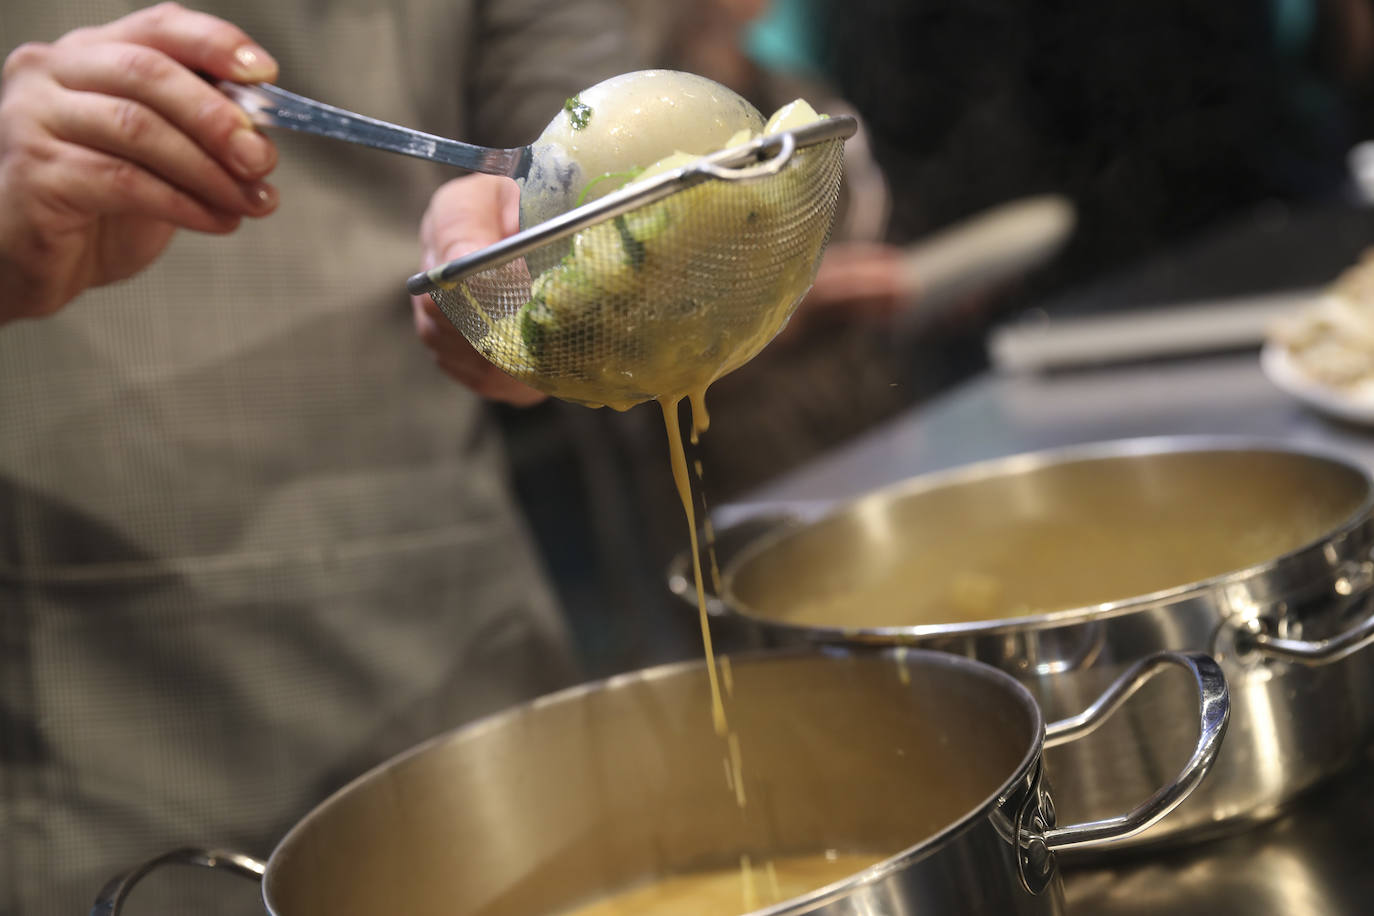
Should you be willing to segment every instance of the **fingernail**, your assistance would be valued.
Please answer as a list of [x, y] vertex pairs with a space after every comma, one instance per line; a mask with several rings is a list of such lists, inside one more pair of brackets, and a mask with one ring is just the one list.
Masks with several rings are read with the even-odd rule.
[[272, 185], [262, 182], [254, 182], [243, 186], [244, 195], [253, 211], [264, 212], [275, 208], [279, 199], [277, 191]]
[[268, 170], [272, 163], [272, 151], [267, 140], [253, 129], [239, 128], [230, 135], [228, 143], [228, 154], [231, 164], [242, 177], [249, 178], [260, 176]]
[[269, 80], [275, 77], [277, 72], [277, 65], [273, 58], [263, 49], [255, 45], [250, 44], [242, 46], [235, 50], [234, 55], [236, 76], [244, 80]]

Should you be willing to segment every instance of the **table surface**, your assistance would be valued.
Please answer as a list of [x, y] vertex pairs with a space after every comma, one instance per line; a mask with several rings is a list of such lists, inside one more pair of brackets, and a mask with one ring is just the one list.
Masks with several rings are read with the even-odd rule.
[[1287, 814], [1265, 825], [1207, 843], [1090, 868], [1066, 868], [1064, 872], [1068, 913], [1098, 916], [1144, 916], [1149, 913], [1180, 916], [1366, 916], [1374, 911], [1374, 756], [1367, 756], [1347, 774], [1299, 800]]
[[[775, 502], [795, 505], [847, 498], [903, 477], [1016, 453], [1112, 439], [1188, 435], [1238, 437], [1303, 444], [1337, 453], [1374, 468], [1374, 430], [1335, 422], [1317, 414], [1273, 387], [1260, 371], [1255, 352], [1178, 361], [1091, 369], [1041, 376], [984, 375], [801, 468], [752, 495], [746, 503], [720, 508], [721, 524]], [[1305, 797], [1281, 819], [1236, 835], [1166, 853], [1143, 854], [1108, 865], [1064, 869], [1070, 912], [1110, 916], [1129, 914], [1236, 914], [1240, 916], [1341, 916], [1374, 913], [1374, 756], [1367, 757], [1346, 776]]]
[[1115, 439], [1180, 435], [1240, 437], [1312, 445], [1374, 467], [1374, 430], [1327, 419], [1275, 388], [1262, 374], [1255, 352], [1177, 361], [1075, 370], [1045, 375], [983, 375], [926, 404], [909, 411], [752, 493], [748, 502], [828, 500], [849, 497], [908, 476], [1017, 453]]

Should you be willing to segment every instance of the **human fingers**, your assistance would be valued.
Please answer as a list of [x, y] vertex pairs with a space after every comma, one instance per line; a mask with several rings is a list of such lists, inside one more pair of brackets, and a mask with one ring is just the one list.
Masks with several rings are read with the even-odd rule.
[[849, 312], [874, 318], [889, 315], [901, 307], [905, 297], [897, 251], [888, 246], [843, 245], [833, 247], [826, 253], [805, 304], [808, 309], [842, 309]]
[[[47, 151], [16, 167], [20, 174], [15, 179], [21, 199], [32, 201], [50, 214], [48, 221], [70, 221], [73, 227], [79, 226], [93, 214], [134, 215], [201, 232], [224, 233], [231, 231], [238, 225], [241, 214], [212, 207], [133, 162], [72, 143], [53, 142]], [[63, 226], [48, 227], [60, 232]]]
[[[247, 215], [264, 215], [275, 208], [276, 192], [253, 179], [275, 162], [275, 152], [264, 138], [252, 131], [243, 112], [176, 61], [153, 49], [120, 42], [59, 43], [52, 45], [29, 44], [16, 49], [6, 60], [4, 90], [0, 103], [6, 151], [13, 151], [23, 136], [31, 145], [45, 134], [128, 160], [200, 198], [210, 208]], [[219, 146], [221, 158], [233, 160], [229, 153], [243, 150], [242, 138], [257, 145], [251, 149], [255, 162], [234, 175], [208, 153], [206, 148]], [[162, 108], [199, 135], [198, 140], [169, 122], [156, 108]]]
[[437, 361], [438, 367], [455, 380], [483, 398], [517, 407], [530, 407], [547, 400], [547, 395], [522, 383], [508, 375], [473, 351], [473, 358], [453, 360], [441, 359]]
[[137, 166], [162, 182], [177, 188], [211, 208], [241, 215], [262, 216], [271, 212], [277, 204], [277, 193], [272, 186], [262, 181], [240, 180], [228, 173], [198, 145], [155, 112], [135, 102], [95, 93], [65, 93], [60, 106], [50, 114], [52, 134], [56, 139], [104, 153]]
[[210, 233], [227, 233], [237, 226], [241, 216], [214, 210], [126, 160], [47, 137], [40, 151], [26, 145], [0, 165], [6, 207], [0, 211], [0, 323], [19, 317], [41, 317], [57, 310], [86, 288], [129, 277], [157, 257], [178, 227]]
[[884, 291], [895, 292], [900, 286], [900, 254], [892, 246], [851, 243], [831, 246], [824, 255], [816, 281], [838, 289], [848, 286], [857, 286], [866, 291]]
[[74, 31], [59, 39], [59, 43], [90, 44], [109, 40], [145, 45], [163, 52], [189, 69], [215, 78], [242, 81], [274, 81], [279, 69], [276, 61], [240, 28], [218, 17], [185, 8], [175, 2], [164, 2], [135, 12], [107, 24]]
[[546, 399], [545, 394], [519, 381], [501, 370], [478, 352], [438, 309], [428, 297], [417, 297], [412, 301], [416, 333], [434, 355], [436, 363], [447, 375], [485, 398], [518, 406], [530, 406]]
[[[216, 162], [220, 170], [244, 182], [261, 178], [275, 166], [277, 159], [275, 144], [254, 128], [247, 114], [217, 89], [174, 58], [157, 49], [130, 42], [109, 41], [74, 50], [55, 48], [50, 65], [54, 79], [67, 89], [98, 94], [125, 103], [116, 108], [114, 126], [131, 135], [127, 140], [156, 139], [143, 110], [152, 111]], [[206, 175], [203, 163], [196, 165]]]
[[508, 178], [485, 175], [470, 175], [447, 182], [433, 196], [422, 220], [420, 238], [422, 249], [430, 266], [451, 260], [501, 240], [518, 230], [519, 187]]

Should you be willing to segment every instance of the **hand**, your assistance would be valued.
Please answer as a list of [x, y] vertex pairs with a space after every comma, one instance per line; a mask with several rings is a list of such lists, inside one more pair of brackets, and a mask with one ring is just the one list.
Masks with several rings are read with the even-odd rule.
[[779, 337], [781, 343], [797, 340], [807, 329], [817, 325], [828, 326], [834, 323], [865, 322], [880, 324], [891, 320], [908, 302], [911, 293], [903, 287], [900, 269], [900, 251], [892, 245], [864, 242], [840, 242], [829, 245], [825, 252], [812, 287]]
[[847, 316], [879, 320], [888, 319], [902, 307], [906, 297], [900, 274], [900, 250], [893, 246], [879, 243], [841, 242], [829, 246], [824, 255], [813, 286], [800, 308], [808, 310], [842, 309]]
[[[447, 182], [433, 196], [421, 224], [422, 268], [426, 270], [498, 241], [518, 231], [519, 188], [511, 179], [486, 175], [470, 175]], [[422, 342], [431, 349], [440, 368], [457, 381], [485, 398], [520, 406], [531, 406], [544, 400], [547, 395], [511, 377], [480, 355], [426, 294], [412, 299], [416, 330]]]
[[167, 2], [100, 26], [74, 30], [51, 44], [24, 44], [8, 55], [0, 84], [0, 321], [51, 314], [87, 288], [127, 278], [155, 261], [178, 228], [218, 234], [234, 231], [243, 216], [264, 216], [277, 207], [277, 192], [261, 180], [276, 164], [275, 146], [253, 128], [245, 113], [198, 75], [242, 81], [273, 80], [277, 64], [234, 25]]

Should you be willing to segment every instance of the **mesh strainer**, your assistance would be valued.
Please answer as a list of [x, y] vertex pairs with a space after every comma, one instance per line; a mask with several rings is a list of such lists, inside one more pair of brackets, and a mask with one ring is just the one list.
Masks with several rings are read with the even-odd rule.
[[844, 141], [857, 128], [853, 118], [839, 117], [764, 136], [630, 186], [481, 250], [409, 279], [411, 294], [429, 294], [452, 323], [496, 366], [546, 393], [572, 402], [625, 408], [651, 398], [692, 393], [752, 358], [782, 327], [812, 282], [831, 228], [842, 174]]

